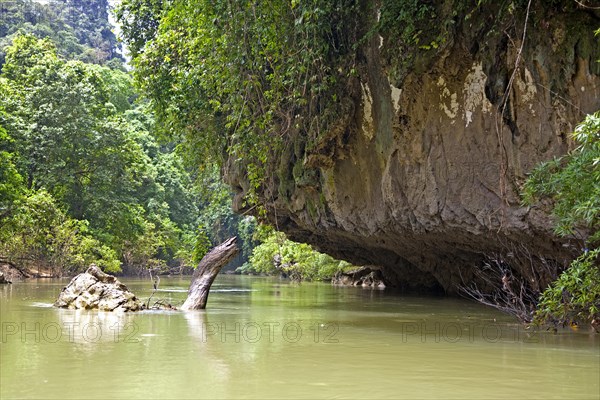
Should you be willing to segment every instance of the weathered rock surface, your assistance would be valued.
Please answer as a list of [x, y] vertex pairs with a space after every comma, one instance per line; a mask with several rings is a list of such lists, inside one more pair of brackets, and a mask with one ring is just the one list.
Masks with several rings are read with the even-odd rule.
[[[568, 135], [586, 114], [600, 109], [599, 47], [593, 31], [600, 26], [599, 12], [573, 8], [568, 13], [539, 1], [534, 3], [523, 42], [524, 10], [518, 7], [505, 23], [494, 14], [495, 2], [486, 2], [467, 18], [461, 14], [454, 19], [453, 34], [434, 56], [408, 55], [397, 51], [394, 42], [376, 35], [359, 48], [357, 77], [349, 75], [345, 92], [336, 97], [349, 103], [348, 112], [331, 135], [323, 135], [325, 142], [307, 146], [301, 134], [294, 141], [261, 194], [270, 219], [293, 240], [312, 244], [320, 250], [359, 265], [372, 264], [382, 266], [382, 272], [397, 286], [428, 290], [441, 288], [452, 294], [463, 283], [478, 279], [474, 271], [489, 255], [510, 261], [515, 273], [544, 287], [571, 259], [581, 244], [581, 238], [558, 238], [553, 232], [552, 221], [544, 205], [522, 207], [519, 190], [529, 171], [540, 162], [566, 153], [573, 145]], [[243, 167], [230, 159], [225, 178], [239, 191], [233, 207], [245, 212], [242, 199], [248, 186]], [[408, 73], [400, 71], [405, 57], [417, 57]], [[522, 50], [518, 71], [514, 68], [522, 45]], [[452, 2], [440, 2], [440, 9], [450, 6]], [[376, 20], [377, 10], [372, 10], [371, 20]]]
[[336, 274], [332, 280], [332, 285], [349, 286], [357, 286], [381, 289], [386, 287], [385, 279], [380, 269], [376, 267], [371, 267], [363, 266], [355, 270], [347, 272], [340, 272]]
[[54, 304], [55, 307], [74, 309], [84, 309], [88, 310], [95, 309], [103, 311], [137, 311], [142, 309], [142, 304], [132, 292], [115, 277], [101, 271], [97, 266], [92, 264], [85, 272], [74, 277], [68, 285], [62, 289], [58, 299]]

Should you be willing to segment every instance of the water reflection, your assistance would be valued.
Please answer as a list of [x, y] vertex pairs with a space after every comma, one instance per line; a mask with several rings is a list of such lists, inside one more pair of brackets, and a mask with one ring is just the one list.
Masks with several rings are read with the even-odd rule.
[[57, 313], [58, 319], [58, 323], [48, 323], [44, 326], [57, 332], [60, 327], [60, 332], [65, 337], [61, 340], [84, 345], [91, 350], [96, 350], [100, 348], [96, 344], [110, 342], [117, 343], [121, 342], [128, 343], [135, 343], [138, 339], [138, 327], [134, 320], [135, 316], [131, 313], [117, 312], [108, 312], [84, 310], [52, 309]]
[[211, 374], [222, 386], [230, 379], [231, 373], [231, 369], [229, 364], [219, 353], [212, 348], [208, 340], [209, 335], [212, 336], [215, 332], [214, 324], [209, 324], [206, 311], [191, 311], [182, 313], [186, 321], [190, 335], [193, 339], [198, 351], [198, 356], [202, 361], [207, 363], [210, 367]]
[[0, 297], [3, 301], [7, 301], [8, 300], [12, 297], [13, 291], [13, 284], [1, 284], [0, 287]]

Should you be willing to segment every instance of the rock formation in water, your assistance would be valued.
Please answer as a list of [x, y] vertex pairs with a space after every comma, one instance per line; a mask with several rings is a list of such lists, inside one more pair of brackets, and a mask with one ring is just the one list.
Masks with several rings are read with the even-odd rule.
[[367, 288], [385, 289], [386, 285], [384, 281], [384, 278], [379, 268], [375, 266], [364, 266], [351, 271], [345, 272], [338, 272], [332, 279], [332, 285], [349, 286], [359, 286]]
[[[514, 273], [543, 288], [572, 258], [585, 237], [557, 238], [545, 203], [530, 207], [521, 206], [520, 188], [530, 170], [540, 162], [566, 153], [573, 145], [569, 135], [586, 114], [600, 109], [600, 50], [592, 31], [600, 27], [600, 11], [571, 5], [548, 6], [535, 1], [527, 18], [523, 6], [500, 17], [490, 1], [468, 15], [451, 16], [453, 2], [439, 2], [438, 9], [452, 25], [444, 43], [435, 51], [417, 50], [411, 54], [403, 53], [392, 38], [373, 35], [360, 46], [355, 76], [349, 73], [344, 92], [337, 95], [347, 111], [319, 143], [308, 146], [304, 137], [297, 138], [279, 165], [273, 167], [273, 181], [261, 188], [269, 219], [296, 241], [306, 242], [336, 257], [358, 264], [379, 264], [387, 282], [404, 288], [437, 289], [455, 293], [462, 283], [477, 281], [476, 269], [492, 257], [512, 267]], [[242, 198], [248, 186], [242, 168], [230, 161], [225, 176], [239, 192], [233, 206], [243, 211]], [[372, 9], [370, 19], [377, 18], [377, 9]]]
[[142, 304], [134, 294], [123, 284], [115, 277], [101, 271], [96, 265], [92, 264], [86, 271], [74, 277], [68, 285], [62, 289], [58, 299], [54, 304], [55, 307], [74, 309], [84, 309], [89, 310], [96, 309], [102, 311], [137, 311], [142, 309]]
[[0, 272], [0, 284], [8, 284], [13, 283], [5, 277], [4, 273]]

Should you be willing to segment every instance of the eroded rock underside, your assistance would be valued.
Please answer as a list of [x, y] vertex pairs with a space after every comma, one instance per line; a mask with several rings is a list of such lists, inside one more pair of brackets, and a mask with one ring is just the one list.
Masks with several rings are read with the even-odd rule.
[[[388, 283], [404, 288], [456, 292], [459, 286], [477, 279], [474, 271], [490, 258], [500, 258], [510, 263], [514, 272], [543, 287], [570, 261], [581, 245], [581, 238], [558, 238], [554, 233], [546, 204], [523, 208], [519, 192], [528, 172], [540, 162], [566, 153], [574, 146], [568, 135], [584, 117], [600, 108], [599, 46], [592, 32], [600, 27], [599, 11], [570, 7], [568, 11], [533, 2], [523, 42], [525, 11], [520, 9], [497, 22], [494, 9], [483, 7], [471, 16], [456, 15], [452, 34], [438, 50], [403, 55], [391, 39], [374, 35], [360, 47], [356, 76], [349, 76], [343, 93], [338, 94], [348, 111], [324, 142], [309, 147], [299, 136], [278, 165], [273, 167], [275, 179], [261, 192], [270, 219], [293, 240], [310, 243], [322, 251], [354, 263], [379, 265]], [[233, 206], [242, 211], [243, 188], [248, 188], [241, 166], [230, 163], [225, 176], [239, 192]], [[445, 2], [437, 11], [451, 13], [452, 2]], [[514, 76], [516, 60], [522, 46], [522, 58]], [[378, 11], [371, 8], [369, 19], [375, 19]], [[410, 68], [406, 69], [406, 59], [411, 59]]]

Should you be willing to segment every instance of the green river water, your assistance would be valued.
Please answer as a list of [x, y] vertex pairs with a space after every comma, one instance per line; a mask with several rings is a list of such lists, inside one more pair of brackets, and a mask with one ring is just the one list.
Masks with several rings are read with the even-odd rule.
[[[231, 276], [218, 276], [212, 288], [206, 312], [147, 312], [123, 314], [55, 309], [50, 306], [68, 280], [33, 280], [0, 287], [0, 318], [3, 326], [0, 347], [0, 398], [78, 399], [297, 398], [458, 398], [464, 399], [533, 398], [600, 399], [600, 336], [582, 328], [579, 332], [529, 332], [505, 315], [467, 300], [404, 296], [391, 292], [332, 286], [324, 283], [295, 284], [271, 278]], [[185, 299], [190, 277], [162, 279], [157, 297], [179, 305]], [[149, 280], [122, 279], [141, 299], [150, 296], [151, 284]]]

